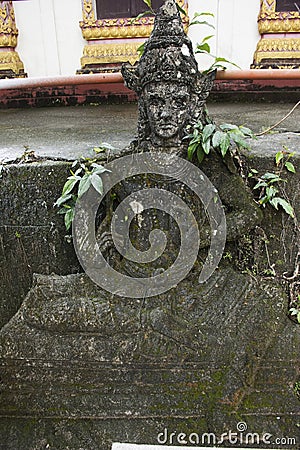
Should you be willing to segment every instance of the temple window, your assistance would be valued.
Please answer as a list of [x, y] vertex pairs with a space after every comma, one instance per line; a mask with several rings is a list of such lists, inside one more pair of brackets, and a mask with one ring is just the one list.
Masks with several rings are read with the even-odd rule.
[[296, 11], [300, 12], [300, 1], [296, 2], [292, 0], [277, 0], [276, 3], [276, 12]]
[[[115, 18], [134, 17], [147, 10], [147, 5], [141, 0], [114, 0], [113, 2], [110, 0], [96, 0], [97, 19], [106, 18]], [[163, 0], [152, 0], [152, 6], [154, 10], [159, 8], [163, 4]]]
[[[83, 74], [102, 72], [112, 72], [119, 71], [123, 63], [128, 62], [135, 64], [138, 60], [140, 56], [138, 50], [145, 40], [149, 37], [153, 27], [154, 18], [151, 14], [134, 19], [142, 12], [149, 10], [146, 4], [141, 0], [82, 0], [82, 12], [83, 18], [80, 22], [83, 37], [87, 42], [84, 48], [83, 55], [81, 59], [81, 68], [76, 73]], [[164, 0], [152, 0], [152, 6], [155, 11], [164, 4]], [[188, 10], [188, 0], [178, 0], [178, 5], [186, 11]], [[186, 31], [188, 24], [188, 17], [187, 15], [182, 18]]]

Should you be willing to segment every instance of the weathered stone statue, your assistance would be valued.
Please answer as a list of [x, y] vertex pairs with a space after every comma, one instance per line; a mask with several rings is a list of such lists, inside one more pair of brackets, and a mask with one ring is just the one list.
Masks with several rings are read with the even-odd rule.
[[[171, 427], [189, 426], [191, 433], [196, 425], [204, 431], [222, 432], [245, 413], [246, 420], [258, 432], [268, 431], [252, 413], [264, 408], [258, 399], [252, 397], [253, 392], [270, 376], [275, 377], [276, 368], [266, 369], [264, 362], [269, 353], [277, 358], [277, 339], [287, 325], [284, 320], [287, 304], [286, 293], [276, 281], [266, 281], [238, 271], [228, 259], [222, 261], [219, 268], [206, 283], [199, 285], [197, 275], [210, 241], [210, 228], [200, 201], [180, 183], [149, 175], [119, 183], [108, 209], [113, 208], [128, 194], [146, 186], [163, 187], [182, 196], [194, 212], [200, 228], [200, 252], [195, 268], [186, 279], [167, 292], [155, 297], [134, 299], [111, 294], [93, 284], [85, 274], [35, 276], [34, 284], [18, 313], [0, 332], [1, 355], [7, 376], [23, 380], [26, 390], [15, 386], [6, 399], [19, 414], [56, 420], [65, 431], [64, 438], [67, 443], [67, 426], [64, 420], [76, 419], [76, 430], [83, 430], [88, 419], [95, 441], [85, 448], [108, 449], [112, 441], [123, 440], [155, 444], [161, 422]], [[139, 101], [138, 139], [120, 154], [151, 152], [158, 158], [161, 152], [187, 158], [187, 127], [200, 120], [205, 124], [210, 122], [204, 103], [212, 86], [214, 74], [202, 75], [198, 70], [190, 41], [184, 32], [175, 0], [166, 0], [156, 16], [154, 29], [138, 66], [122, 68], [126, 84], [138, 93]], [[261, 214], [230, 159], [225, 160], [213, 149], [200, 167], [217, 189], [226, 212], [228, 248], [234, 252], [238, 239], [254, 228], [261, 221]], [[99, 227], [98, 240], [111, 263], [125, 273], [143, 276], [154, 270], [164, 270], [180, 246], [180, 237], [174, 223], [164, 213], [155, 210], [138, 212], [131, 236], [134, 245], [144, 251], [147, 247], [147, 237], [151, 229], [162, 226], [171, 239], [165, 256], [152, 265], [134, 264], [111, 254], [111, 244], [105, 220]], [[295, 401], [285, 391], [281, 397], [268, 401], [278, 401], [276, 412]], [[144, 430], [151, 424], [153, 438]], [[82, 448], [75, 438], [72, 448]], [[278, 431], [278, 421], [269, 425]], [[76, 435], [74, 426], [70, 426], [71, 432]], [[36, 385], [44, 392], [37, 393]]]
[[139, 109], [138, 140], [139, 146], [148, 144], [152, 147], [175, 148], [179, 153], [183, 153], [183, 138], [187, 133], [187, 126], [201, 120], [205, 125], [209, 121], [205, 106], [205, 101], [212, 87], [215, 74], [203, 75], [199, 72], [197, 63], [194, 56], [191, 41], [184, 32], [182, 23], [174, 1], [166, 1], [157, 14], [153, 32], [145, 47], [144, 53], [136, 67], [124, 66], [122, 72], [127, 86], [137, 92], [139, 100]]

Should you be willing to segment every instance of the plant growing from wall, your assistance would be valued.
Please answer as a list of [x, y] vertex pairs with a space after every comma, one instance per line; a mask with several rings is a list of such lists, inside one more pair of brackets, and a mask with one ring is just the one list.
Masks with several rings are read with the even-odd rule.
[[190, 133], [184, 138], [189, 140], [188, 150], [187, 151], [189, 160], [191, 160], [196, 153], [199, 164], [203, 161], [204, 157], [209, 154], [212, 148], [221, 153], [222, 157], [225, 157], [233, 143], [239, 148], [250, 149], [249, 143], [246, 140], [247, 137], [254, 137], [254, 133], [248, 128], [225, 123], [218, 126], [213, 123], [210, 123], [204, 126], [199, 120], [193, 127], [189, 126]]
[[293, 218], [295, 218], [294, 209], [288, 200], [282, 197], [283, 190], [282, 186], [288, 181], [283, 177], [285, 172], [295, 173], [296, 171], [291, 159], [294, 155], [294, 153], [289, 152], [285, 145], [282, 150], [278, 152], [275, 157], [275, 162], [276, 170], [273, 172], [267, 172], [259, 177], [258, 171], [254, 169], [250, 169], [248, 177], [255, 179], [256, 183], [253, 188], [254, 191], [258, 191], [258, 203], [264, 207], [268, 204], [278, 210], [280, 206], [285, 212]]
[[299, 324], [300, 324], [300, 294], [298, 294], [297, 305], [296, 303], [295, 307], [290, 308], [289, 312], [292, 317], [294, 316]]
[[[91, 186], [101, 195], [103, 192], [103, 184], [101, 175], [109, 170], [97, 163], [97, 159], [90, 159], [86, 158], [74, 162], [70, 170], [70, 175], [65, 183], [63, 187], [61, 196], [57, 200], [53, 206], [60, 208], [58, 214], [64, 215], [64, 221], [67, 232], [70, 230], [74, 217], [76, 201], [84, 195]], [[101, 151], [104, 147], [98, 147], [94, 149], [97, 152]]]

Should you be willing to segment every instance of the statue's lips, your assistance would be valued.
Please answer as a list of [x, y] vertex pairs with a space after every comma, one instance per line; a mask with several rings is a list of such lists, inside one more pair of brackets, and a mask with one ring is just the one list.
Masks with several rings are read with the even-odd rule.
[[170, 130], [174, 130], [174, 128], [177, 128], [177, 124], [172, 124], [168, 123], [168, 124], [163, 123], [159, 123], [159, 128], [162, 130], [166, 130], [166, 131]]

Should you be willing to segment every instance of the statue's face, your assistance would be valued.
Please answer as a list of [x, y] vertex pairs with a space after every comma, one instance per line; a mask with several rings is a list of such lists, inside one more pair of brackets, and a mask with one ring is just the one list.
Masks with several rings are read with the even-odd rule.
[[144, 98], [146, 110], [152, 135], [154, 135], [160, 140], [167, 141], [167, 140], [173, 143], [179, 143], [181, 132], [185, 125], [189, 114], [190, 99], [190, 95], [188, 86], [174, 82], [162, 82], [158, 83], [151, 83], [145, 86], [144, 91]]

